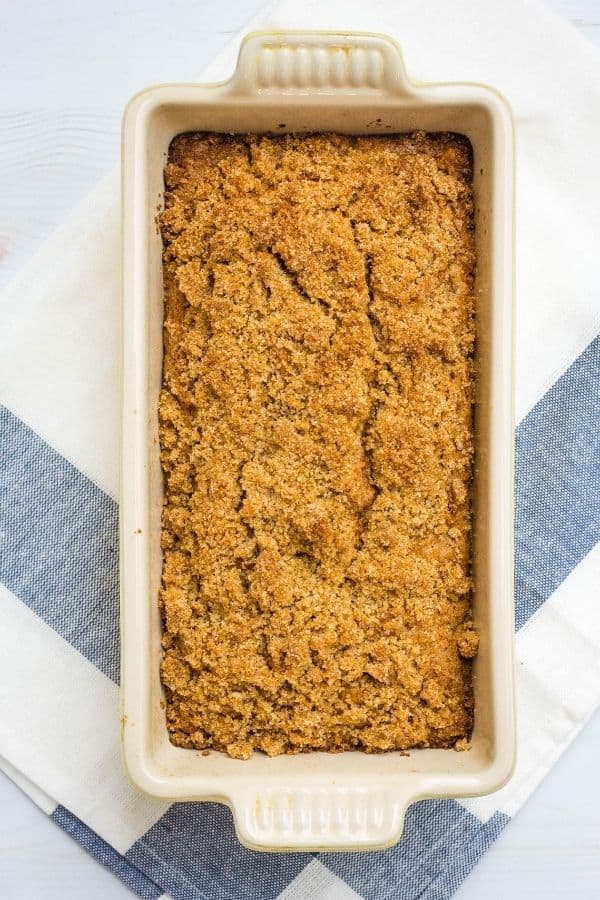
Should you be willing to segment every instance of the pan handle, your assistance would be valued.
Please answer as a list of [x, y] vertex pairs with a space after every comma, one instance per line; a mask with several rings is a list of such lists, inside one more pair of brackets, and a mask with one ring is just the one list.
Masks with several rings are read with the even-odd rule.
[[295, 31], [260, 31], [248, 35], [241, 44], [236, 70], [229, 84], [236, 93], [249, 94], [302, 94], [308, 91], [329, 94], [339, 92], [406, 95], [414, 90], [406, 74], [400, 48], [394, 40], [384, 35], [355, 32]]
[[395, 794], [378, 786], [343, 787], [339, 786], [293, 788], [265, 788], [261, 790], [236, 792], [229, 802], [232, 808], [236, 832], [240, 842], [251, 849], [273, 851], [298, 850], [306, 851], [333, 850], [363, 850], [383, 848], [395, 844], [401, 836], [406, 808], [415, 796]]

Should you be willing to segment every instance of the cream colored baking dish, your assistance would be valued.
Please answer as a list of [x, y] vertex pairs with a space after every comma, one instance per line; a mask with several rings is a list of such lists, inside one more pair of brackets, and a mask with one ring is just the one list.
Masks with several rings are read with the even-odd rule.
[[[365, 33], [254, 33], [243, 42], [233, 78], [215, 85], [175, 84], [153, 87], [137, 95], [126, 108], [123, 127], [124, 340], [123, 439], [121, 506], [121, 574], [123, 741], [125, 763], [132, 782], [150, 795], [173, 800], [216, 800], [231, 806], [239, 840], [256, 849], [377, 849], [399, 840], [407, 805], [420, 798], [477, 796], [498, 789], [512, 772], [515, 750], [513, 683], [513, 447], [512, 383], [513, 275], [513, 138], [510, 113], [502, 98], [489, 88], [467, 84], [416, 84], [408, 81], [397, 44], [385, 37]], [[154, 221], [163, 190], [163, 168], [170, 140], [181, 132], [196, 130], [232, 132], [335, 131], [347, 133], [407, 132], [415, 129], [456, 131], [469, 136], [474, 149], [477, 248], [478, 362], [474, 543], [474, 616], [482, 638], [474, 670], [476, 713], [471, 750], [417, 750], [410, 754], [318, 753], [270, 758], [257, 753], [248, 761], [233, 760], [216, 751], [207, 756], [172, 746], [168, 741], [159, 672], [161, 624], [157, 603], [161, 564], [159, 540], [161, 493], [156, 411], [161, 375], [162, 341], [161, 241]]]

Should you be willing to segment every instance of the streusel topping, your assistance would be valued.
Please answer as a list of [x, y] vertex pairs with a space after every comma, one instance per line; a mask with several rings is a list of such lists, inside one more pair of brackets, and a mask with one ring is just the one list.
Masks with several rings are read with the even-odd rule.
[[470, 620], [470, 494], [473, 448], [474, 243], [470, 145], [457, 135], [339, 136], [229, 136], [197, 133], [174, 139], [165, 171], [165, 211], [159, 216], [164, 245], [164, 372], [159, 414], [165, 490], [162, 537], [164, 560], [161, 600], [164, 619], [162, 678], [167, 694], [167, 723], [172, 742], [183, 747], [219, 749], [242, 759], [259, 749], [267, 753], [357, 749], [369, 751], [452, 746], [468, 737], [472, 724], [471, 658], [477, 653], [477, 637]]

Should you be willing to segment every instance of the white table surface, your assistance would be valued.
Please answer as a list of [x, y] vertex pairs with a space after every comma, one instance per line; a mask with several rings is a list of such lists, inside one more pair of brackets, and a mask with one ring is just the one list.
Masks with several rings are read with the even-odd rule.
[[[192, 78], [237, 29], [262, 6], [261, 0], [230, 0], [222, 4], [200, 0], [112, 0], [93, 4], [76, 0], [14, 0], [3, 4], [0, 49], [0, 286], [4, 285], [73, 206], [118, 161], [120, 112], [129, 96], [148, 82]], [[482, 898], [600, 898], [600, 782], [596, 776], [600, 749], [600, 711], [459, 890], [458, 900], [478, 900]], [[116, 900], [132, 896], [128, 889], [90, 857], [0, 773], [0, 899], [9, 900]], [[600, 48], [600, 0], [547, 0], [554, 7]], [[183, 25], [169, 25], [175, 12]]]

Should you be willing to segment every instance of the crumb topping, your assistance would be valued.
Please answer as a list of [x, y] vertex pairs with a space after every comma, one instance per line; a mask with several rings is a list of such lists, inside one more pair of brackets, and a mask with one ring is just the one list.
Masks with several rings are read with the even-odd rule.
[[472, 471], [474, 252], [470, 145], [458, 135], [340, 136], [233, 136], [193, 133], [174, 139], [165, 171], [165, 210], [158, 216], [164, 244], [164, 370], [159, 409], [161, 456], [165, 488], [162, 530], [164, 561], [160, 601], [164, 620], [162, 677], [167, 699], [167, 724], [173, 744], [198, 749], [214, 748], [245, 759], [256, 749], [269, 753], [355, 749], [369, 751], [466, 745], [472, 724], [471, 658], [477, 653], [477, 637], [470, 620], [470, 487]]

